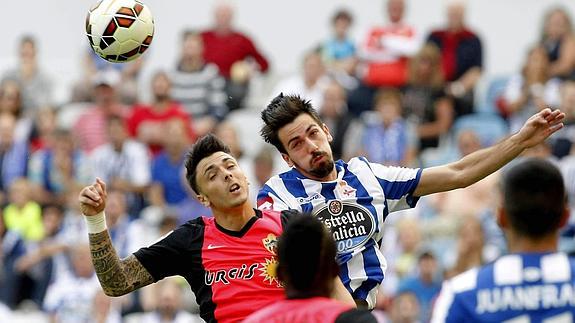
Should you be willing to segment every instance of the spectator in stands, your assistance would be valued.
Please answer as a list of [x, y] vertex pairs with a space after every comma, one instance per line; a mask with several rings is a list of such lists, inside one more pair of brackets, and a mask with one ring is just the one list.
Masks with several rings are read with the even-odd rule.
[[450, 129], [454, 118], [454, 111], [453, 100], [445, 93], [445, 83], [441, 68], [441, 54], [438, 48], [433, 44], [428, 43], [410, 60], [409, 65], [408, 82], [406, 86], [402, 88], [403, 95], [402, 99], [403, 113], [404, 118], [416, 125], [416, 134], [419, 142], [418, 146], [420, 151], [430, 148], [438, 148], [441, 137], [446, 135]]
[[448, 82], [446, 89], [447, 93], [455, 99], [455, 108], [456, 116], [472, 113], [474, 109], [474, 89], [482, 74], [483, 60], [482, 44], [478, 36], [471, 30], [467, 26], [465, 20], [465, 5], [463, 0], [450, 0], [447, 9], [447, 25], [442, 29], [432, 31], [428, 38], [428, 42], [433, 43], [439, 47], [441, 51], [442, 68], [445, 80]]
[[22, 87], [17, 81], [11, 80], [5, 80], [0, 83], [0, 114], [5, 113], [15, 116], [16, 122], [14, 135], [17, 141], [28, 141], [32, 130], [32, 123], [33, 117], [24, 115], [24, 108], [22, 98]]
[[214, 7], [213, 25], [210, 29], [206, 30], [201, 33], [205, 48], [204, 55], [206, 61], [217, 65], [221, 74], [226, 80], [225, 91], [228, 99], [227, 106], [232, 110], [238, 109], [243, 107], [243, 102], [248, 92], [250, 80], [255, 71], [267, 72], [269, 66], [267, 60], [264, 56], [256, 47], [251, 39], [246, 35], [236, 30], [233, 25], [234, 9], [231, 4], [225, 2], [221, 2]]
[[148, 145], [153, 155], [156, 155], [161, 149], [164, 136], [165, 138], [164, 124], [171, 119], [177, 119], [183, 122], [187, 129], [187, 134], [183, 134], [193, 141], [194, 135], [190, 117], [185, 111], [182, 105], [174, 101], [171, 97], [172, 83], [167, 73], [160, 71], [154, 74], [151, 82], [152, 104], [137, 104], [133, 106], [129, 117], [127, 123], [129, 133], [139, 141]]
[[141, 143], [135, 140], [130, 139], [127, 132], [125, 120], [117, 116], [111, 116], [107, 121], [107, 133], [108, 143], [96, 148], [90, 156], [92, 168], [95, 176], [105, 180], [109, 185], [110, 189], [115, 190], [119, 190], [127, 195], [130, 207], [129, 212], [132, 216], [137, 216], [139, 212], [144, 206], [143, 195], [147, 190], [151, 180], [150, 167], [150, 160], [147, 148]]
[[22, 176], [26, 176], [27, 168], [28, 148], [26, 142], [17, 140], [15, 138], [15, 132], [16, 120], [13, 115], [5, 113], [0, 113], [0, 205], [3, 205], [6, 201], [6, 192], [14, 180]]
[[480, 266], [484, 264], [483, 250], [484, 246], [484, 237], [482, 224], [477, 217], [471, 216], [463, 217], [459, 220], [458, 235], [456, 249], [450, 251], [454, 257], [453, 261], [446, 270], [445, 277], [450, 278], [466, 271], [474, 267]]
[[66, 193], [75, 190], [79, 185], [83, 185], [92, 179], [93, 169], [86, 154], [76, 147], [75, 140], [72, 135], [68, 130], [58, 129], [53, 133], [53, 145], [40, 150], [33, 154], [30, 159], [28, 177], [32, 184], [33, 193], [36, 200], [42, 203], [52, 202], [62, 205], [65, 203]]
[[321, 53], [319, 48], [315, 48], [305, 54], [301, 68], [301, 72], [296, 75], [280, 80], [272, 92], [273, 98], [281, 92], [288, 94], [297, 93], [311, 101], [312, 105], [318, 107], [318, 112], [321, 112], [321, 108], [323, 105], [323, 94], [330, 81], [322, 58]]
[[364, 155], [371, 161], [382, 164], [392, 166], [412, 166], [415, 161], [417, 148], [413, 129], [402, 116], [401, 97], [399, 90], [391, 88], [385, 88], [378, 91], [375, 98], [374, 113], [364, 113], [362, 117], [364, 125], [360, 141], [355, 143], [359, 148], [355, 155]]
[[182, 322], [193, 323], [205, 322], [197, 315], [193, 315], [190, 313], [185, 311], [183, 307], [183, 290], [178, 282], [178, 278], [168, 278], [158, 283], [155, 289], [156, 290], [157, 300], [156, 308], [151, 312], [143, 314], [139, 319], [139, 322], [146, 323], [178, 323]]
[[33, 125], [30, 140], [30, 149], [32, 154], [42, 149], [54, 146], [54, 135], [57, 129], [56, 110], [50, 107], [46, 107], [38, 109], [38, 110], [33, 121]]
[[110, 116], [119, 116], [123, 118], [127, 117], [127, 111], [126, 107], [119, 103], [117, 97], [116, 88], [120, 81], [120, 76], [117, 71], [108, 70], [95, 76], [93, 83], [94, 88], [93, 105], [83, 112], [74, 123], [72, 131], [74, 137], [78, 142], [79, 148], [85, 152], [90, 153], [96, 148], [107, 142], [107, 121]]
[[418, 51], [423, 42], [422, 36], [415, 27], [405, 22], [404, 17], [406, 9], [406, 4], [404, 0], [387, 0], [384, 5], [389, 20], [388, 24], [371, 28], [366, 38], [359, 47], [358, 52], [360, 63], [358, 70], [358, 75], [362, 82], [359, 87], [351, 92], [349, 96], [349, 106], [352, 113], [358, 116], [364, 111], [370, 110], [373, 106], [373, 98], [378, 87], [399, 87], [405, 84], [407, 80], [408, 59]]
[[185, 177], [184, 161], [185, 155], [189, 151], [190, 141], [186, 134], [186, 126], [181, 120], [173, 119], [164, 124], [163, 150], [153, 158], [151, 165], [151, 172], [152, 182], [148, 192], [149, 204], [164, 213], [165, 208], [170, 208], [175, 215], [178, 223], [184, 223], [192, 218], [202, 215], [208, 216], [211, 215], [211, 210], [202, 205], [188, 187]]
[[331, 38], [322, 43], [322, 54], [327, 68], [330, 74], [342, 84], [346, 90], [350, 90], [355, 89], [358, 85], [358, 81], [355, 76], [356, 69], [358, 61], [355, 42], [350, 38], [349, 31], [353, 21], [352, 13], [345, 9], [340, 9], [336, 11], [331, 20], [331, 25], [333, 29]]
[[421, 323], [420, 319], [421, 307], [419, 303], [418, 299], [414, 293], [409, 291], [405, 291], [398, 294], [394, 297], [392, 301], [390, 313], [389, 318], [390, 323]]
[[331, 81], [324, 90], [323, 95], [323, 104], [320, 110], [320, 116], [325, 124], [329, 127], [333, 137], [331, 144], [334, 158], [339, 159], [343, 157], [352, 155], [351, 148], [355, 143], [349, 140], [350, 134], [354, 132], [359, 123], [353, 115], [348, 113], [347, 102], [347, 95], [345, 89], [337, 82]]
[[195, 122], [194, 130], [200, 136], [211, 131], [218, 120], [222, 119], [228, 113], [228, 108], [226, 104], [225, 81], [220, 75], [220, 71], [217, 65], [204, 59], [205, 53], [205, 45], [201, 36], [194, 31], [188, 30], [183, 33], [182, 38], [181, 56], [170, 78], [172, 82], [171, 97], [182, 104], [189, 115]]
[[253, 178], [251, 183], [250, 181], [250, 195], [253, 199], [255, 204], [257, 195], [259, 191], [264, 185], [274, 174], [275, 158], [274, 159], [275, 152], [271, 147], [264, 146], [260, 150], [253, 158]]
[[529, 51], [522, 69], [521, 73], [511, 77], [505, 89], [500, 106], [503, 108], [505, 116], [509, 118], [511, 131], [514, 132], [534, 113], [548, 106], [558, 106], [560, 101], [560, 80], [551, 76], [550, 71], [550, 62], [544, 48], [540, 46], [536, 46]]
[[556, 7], [548, 11], [545, 16], [541, 39], [541, 45], [545, 48], [550, 60], [549, 73], [551, 77], [558, 77], [563, 79], [570, 78], [575, 78], [575, 33], [571, 19], [566, 8]]
[[22, 276], [18, 274], [15, 268], [15, 263], [26, 251], [24, 242], [19, 234], [15, 231], [9, 230], [6, 226], [2, 211], [0, 208], [0, 302], [13, 309], [18, 305], [18, 293], [21, 287]]
[[564, 130], [560, 133], [550, 138], [550, 143], [552, 147], [553, 155], [560, 159], [569, 155], [575, 153], [575, 145], [574, 147], [575, 139], [575, 80], [567, 80], [562, 83], [560, 91], [561, 97], [559, 108], [566, 113]]
[[31, 241], [36, 241], [41, 240], [44, 236], [44, 231], [42, 222], [41, 207], [33, 198], [30, 188], [30, 184], [27, 179], [22, 177], [13, 181], [9, 188], [8, 204], [3, 208], [3, 216], [7, 230], [13, 230], [19, 233], [26, 242]]
[[37, 109], [53, 103], [53, 84], [41, 68], [37, 58], [37, 47], [35, 38], [30, 35], [24, 35], [19, 39], [18, 67], [9, 71], [4, 75], [4, 79], [10, 79], [18, 82], [22, 87], [22, 99], [23, 113], [30, 117], [33, 117]]
[[436, 257], [429, 249], [421, 252], [418, 258], [418, 268], [416, 273], [407, 277], [399, 283], [398, 294], [406, 292], [411, 292], [415, 295], [419, 302], [420, 308], [420, 316], [419, 318], [421, 322], [428, 322], [431, 316], [431, 311], [434, 298], [439, 294], [441, 287], [441, 283], [442, 279], [438, 262]]

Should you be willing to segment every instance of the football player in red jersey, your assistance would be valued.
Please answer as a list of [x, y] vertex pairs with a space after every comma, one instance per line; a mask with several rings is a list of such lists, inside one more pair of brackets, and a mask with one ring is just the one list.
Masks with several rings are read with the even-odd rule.
[[[256, 310], [284, 298], [282, 284], [276, 275], [276, 261], [277, 240], [293, 212], [261, 211], [254, 209], [249, 201], [247, 179], [235, 160], [229, 153], [229, 148], [213, 135], [207, 135], [198, 140], [186, 157], [186, 177], [201, 203], [212, 209], [213, 218], [199, 217], [184, 224], [153, 245], [141, 249], [124, 259], [119, 259], [111, 241], [105, 222], [104, 212], [106, 201], [106, 184], [100, 179], [80, 192], [79, 201], [88, 226], [92, 259], [96, 273], [106, 294], [112, 296], [120, 296], [169, 276], [180, 275], [188, 281], [200, 306], [200, 315], [208, 322], [223, 322], [240, 321]], [[353, 304], [353, 300], [339, 279], [336, 279], [336, 296]]]

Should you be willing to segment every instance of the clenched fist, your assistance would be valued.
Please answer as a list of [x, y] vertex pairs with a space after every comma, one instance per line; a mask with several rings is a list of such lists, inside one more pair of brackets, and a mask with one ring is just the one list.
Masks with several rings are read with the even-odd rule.
[[101, 179], [97, 178], [94, 184], [84, 187], [79, 194], [79, 198], [80, 206], [82, 213], [86, 216], [92, 216], [102, 212], [105, 208], [107, 195], [106, 190], [106, 185]]

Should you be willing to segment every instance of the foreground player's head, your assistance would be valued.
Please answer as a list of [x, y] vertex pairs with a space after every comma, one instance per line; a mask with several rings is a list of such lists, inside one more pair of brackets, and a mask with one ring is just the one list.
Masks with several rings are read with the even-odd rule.
[[222, 209], [240, 206], [246, 202], [248, 198], [248, 185], [246, 176], [239, 167], [237, 161], [230, 154], [230, 149], [220, 140], [212, 134], [209, 134], [200, 138], [193, 146], [190, 152], [187, 154], [185, 163], [186, 171], [186, 177], [191, 188], [195, 191], [200, 202], [207, 207]]
[[261, 132], [263, 139], [276, 147], [289, 166], [294, 166], [304, 175], [313, 179], [322, 179], [329, 175], [334, 169], [334, 163], [331, 149], [329, 142], [333, 139], [327, 127], [321, 120], [317, 112], [309, 102], [296, 95], [287, 95], [279, 94], [261, 113], [261, 117], [264, 123]]
[[308, 215], [294, 217], [290, 222], [278, 242], [278, 277], [285, 283], [286, 297], [291, 298], [306, 298], [318, 296], [329, 297], [332, 291], [334, 278], [338, 275], [339, 269], [335, 261], [336, 251], [335, 243], [331, 235], [322, 223], [315, 217]]
[[547, 237], [556, 235], [558, 229], [566, 223], [569, 214], [566, 205], [565, 187], [561, 173], [554, 165], [543, 159], [533, 158], [518, 163], [505, 172], [502, 184], [503, 202], [498, 214], [499, 225], [515, 234], [513, 235], [537, 241]]

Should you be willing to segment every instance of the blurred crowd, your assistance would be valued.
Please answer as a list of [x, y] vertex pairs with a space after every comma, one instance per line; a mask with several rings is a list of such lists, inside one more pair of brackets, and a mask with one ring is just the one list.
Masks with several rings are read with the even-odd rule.
[[[266, 146], [258, 135], [260, 106], [280, 92], [299, 94], [314, 104], [333, 135], [332, 145], [335, 159], [363, 155], [371, 161], [393, 166], [426, 167], [452, 161], [491, 144], [518, 130], [530, 115], [545, 107], [559, 108], [566, 113], [565, 128], [541, 145], [524, 153], [549, 159], [562, 169], [572, 204], [575, 198], [575, 30], [569, 13], [560, 7], [548, 7], [539, 36], [534, 34], [531, 48], [524, 55], [522, 68], [512, 75], [484, 80], [483, 47], [493, 35], [478, 36], [466, 23], [465, 3], [451, 0], [446, 8], [443, 26], [435, 30], [421, 30], [403, 19], [409, 7], [405, 0], [388, 0], [372, 4], [383, 13], [381, 25], [373, 27], [362, 39], [352, 39], [349, 32], [356, 18], [346, 8], [335, 11], [331, 19], [332, 36], [313, 48], [302, 48], [303, 58], [298, 74], [278, 80], [264, 78], [272, 66], [260, 49], [266, 47], [234, 27], [234, 7], [223, 2], [214, 7], [212, 25], [204, 30], [182, 30], [179, 57], [172, 69], [155, 71], [148, 89], [142, 89], [141, 74], [146, 58], [123, 64], [108, 63], [86, 48], [83, 76], [73, 87], [68, 102], [54, 105], [52, 76], [45, 74], [35, 35], [23, 35], [17, 45], [18, 64], [0, 77], [0, 317], [23, 321], [84, 322], [201, 322], [190, 289], [177, 277], [113, 300], [102, 293], [89, 259], [88, 236], [77, 202], [78, 190], [98, 177], [107, 182], [109, 193], [106, 217], [115, 248], [123, 258], [192, 218], [211, 213], [196, 200], [184, 177], [183, 161], [187, 150], [197, 137], [212, 131], [229, 145], [250, 179], [252, 200], [265, 180], [286, 167], [271, 146]], [[375, 312], [385, 322], [425, 322], [444, 279], [490, 261], [505, 252], [504, 238], [493, 217], [498, 203], [498, 172], [468, 188], [422, 198], [415, 209], [388, 216], [383, 247], [389, 265]], [[574, 253], [575, 222], [563, 229], [561, 250]], [[143, 90], [151, 95], [148, 103], [139, 98]], [[480, 80], [487, 84], [484, 91], [477, 91]]]

